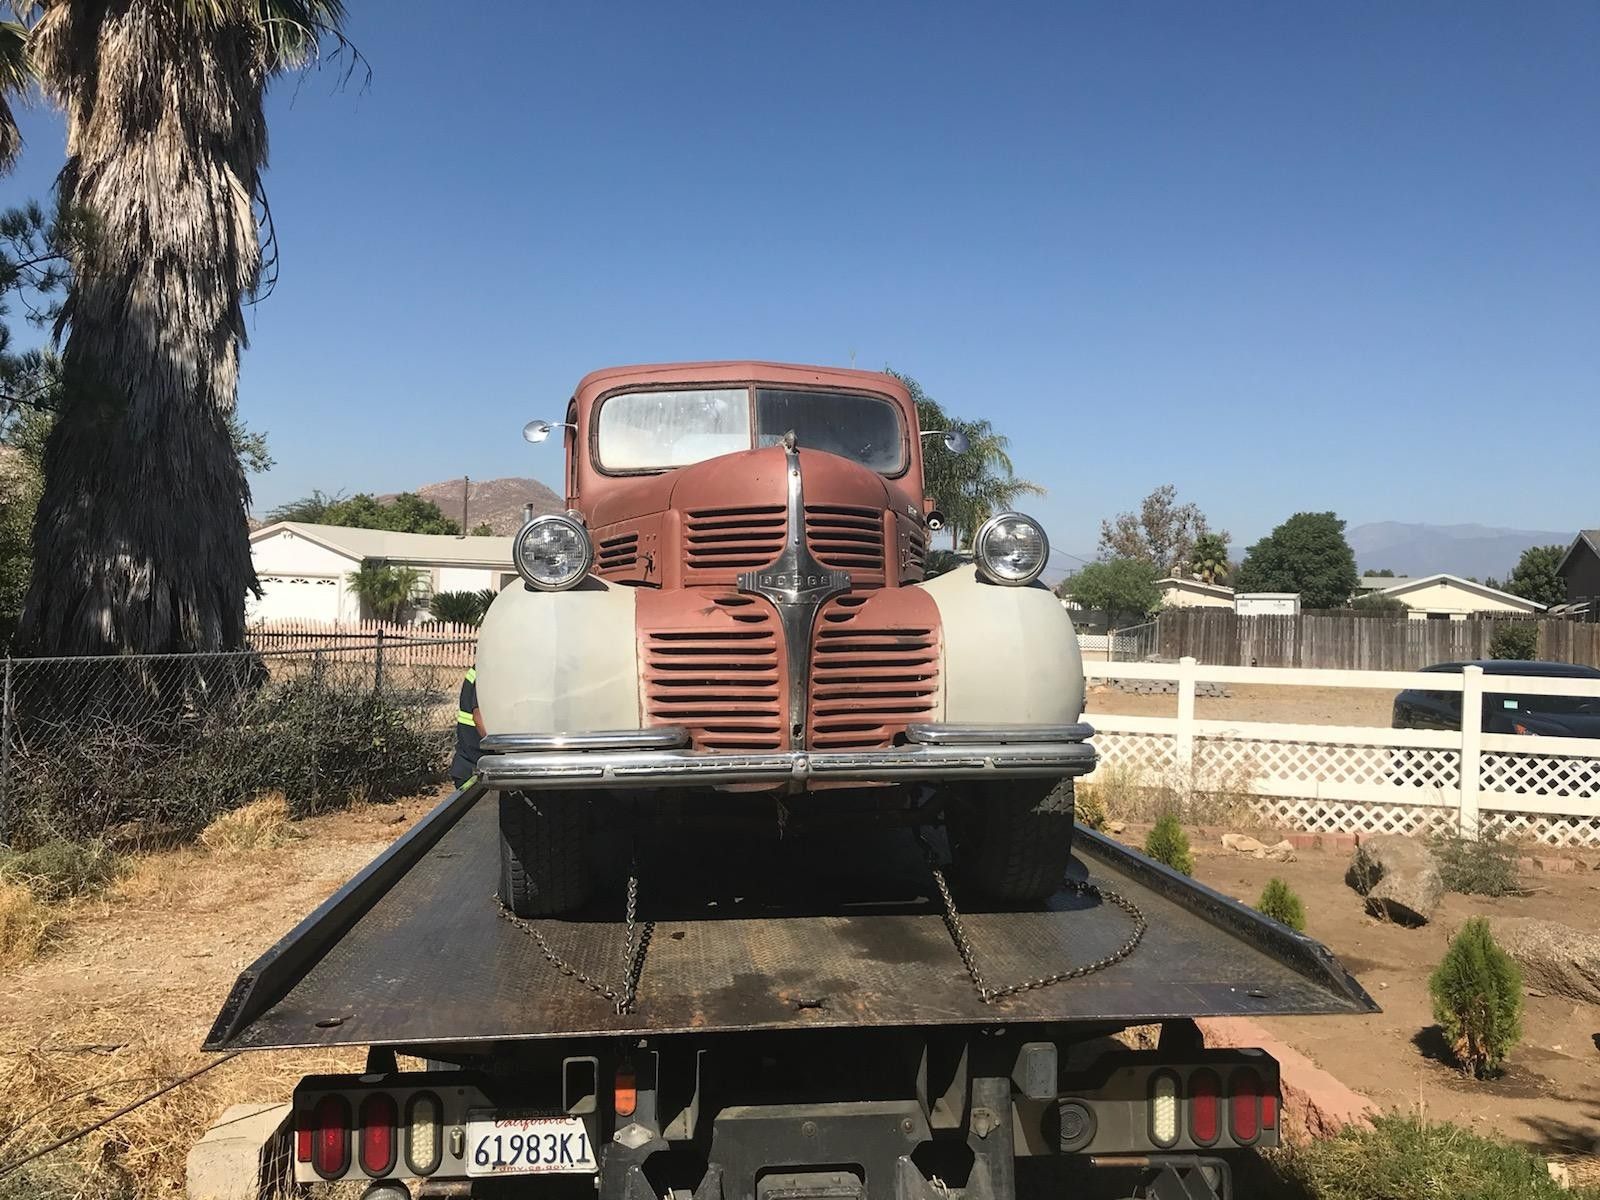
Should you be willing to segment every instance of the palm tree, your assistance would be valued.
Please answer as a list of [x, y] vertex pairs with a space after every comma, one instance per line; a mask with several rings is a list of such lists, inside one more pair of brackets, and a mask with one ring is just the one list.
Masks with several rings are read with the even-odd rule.
[[244, 645], [243, 597], [256, 586], [247, 539], [248, 485], [229, 432], [245, 330], [241, 303], [262, 279], [262, 254], [254, 208], [268, 149], [262, 99], [271, 79], [310, 60], [324, 38], [339, 39], [340, 0], [43, 0], [21, 6], [35, 21], [28, 42], [43, 89], [67, 114], [68, 158], [59, 180], [60, 200], [95, 221], [98, 236], [72, 259], [74, 277], [57, 331], [65, 330], [61, 411], [46, 447], [44, 489], [35, 525], [36, 558], [19, 640], [34, 653], [161, 652], [232, 649]]
[[32, 81], [27, 42], [28, 34], [26, 27], [13, 22], [0, 22], [0, 175], [9, 172], [21, 150], [21, 138], [11, 106], [11, 98], [24, 92]]
[[969, 542], [979, 527], [990, 515], [1009, 510], [1022, 495], [1044, 495], [1044, 488], [1029, 480], [1016, 478], [1009, 452], [1009, 439], [995, 431], [988, 419], [969, 421], [949, 416], [939, 403], [928, 397], [916, 379], [890, 369], [885, 372], [906, 385], [917, 408], [921, 431], [959, 430], [968, 437], [969, 448], [960, 455], [952, 454], [938, 437], [923, 438], [925, 488], [947, 520], [954, 549]]
[[1226, 577], [1229, 571], [1227, 539], [1222, 535], [1208, 532], [1200, 534], [1196, 539], [1190, 553], [1187, 565], [1190, 572], [1195, 578], [1207, 583], [1215, 583]]
[[366, 559], [357, 571], [349, 573], [347, 577], [351, 587], [367, 610], [380, 620], [397, 622], [415, 604], [414, 595], [423, 574], [417, 569], [392, 565]]

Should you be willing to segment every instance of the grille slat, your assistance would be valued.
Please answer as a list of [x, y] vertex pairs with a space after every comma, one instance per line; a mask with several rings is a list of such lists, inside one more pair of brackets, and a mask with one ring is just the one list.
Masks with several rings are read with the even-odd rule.
[[652, 630], [645, 637], [646, 708], [650, 724], [681, 724], [689, 729], [694, 747], [704, 750], [773, 750], [784, 745], [782, 680], [777, 619], [771, 609], [742, 596], [713, 597], [714, 622], [702, 627]]
[[733, 585], [739, 571], [768, 564], [781, 552], [786, 531], [786, 514], [783, 505], [691, 510], [686, 515], [684, 533], [685, 583], [699, 585], [714, 584]]
[[881, 748], [892, 744], [908, 723], [932, 718], [938, 698], [938, 632], [925, 625], [900, 628], [883, 628], [871, 615], [872, 594], [853, 593], [831, 602], [818, 623], [811, 658], [810, 701], [811, 747], [835, 750]]
[[883, 587], [885, 582], [884, 535], [884, 515], [881, 509], [856, 506], [830, 505], [807, 505], [805, 511], [807, 543], [811, 552], [824, 566], [850, 571], [853, 587], [857, 589]]

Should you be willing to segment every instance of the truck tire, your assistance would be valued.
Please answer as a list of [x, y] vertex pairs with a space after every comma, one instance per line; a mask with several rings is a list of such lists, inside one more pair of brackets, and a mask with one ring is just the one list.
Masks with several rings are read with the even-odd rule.
[[498, 793], [501, 852], [500, 899], [518, 917], [550, 916], [579, 908], [590, 898], [592, 887], [590, 856], [590, 803], [584, 796], [545, 792], [535, 797], [516, 792]]
[[1017, 779], [963, 785], [952, 788], [946, 802], [946, 819], [954, 862], [962, 877], [993, 899], [1008, 901], [1038, 901], [1058, 891], [1070, 859], [1075, 825], [1073, 781]]

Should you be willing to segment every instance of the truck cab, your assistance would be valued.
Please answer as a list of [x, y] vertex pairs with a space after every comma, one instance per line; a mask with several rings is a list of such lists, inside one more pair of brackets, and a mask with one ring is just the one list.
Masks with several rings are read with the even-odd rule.
[[1094, 766], [1084, 724], [1082, 666], [1070, 617], [1039, 582], [1049, 545], [1041, 524], [1019, 513], [992, 513], [974, 533], [972, 564], [927, 579], [929, 543], [941, 526], [938, 502], [923, 486], [925, 439], [960, 437], [922, 428], [906, 386], [888, 374], [749, 361], [602, 369], [579, 382], [562, 422], [531, 421], [524, 436], [541, 442], [559, 429], [565, 449], [566, 512], [535, 517], [518, 532], [513, 555], [520, 577], [493, 602], [479, 635], [477, 688], [486, 728], [479, 778], [498, 794], [504, 839], [500, 897], [520, 917], [570, 911], [589, 898], [594, 830], [684, 815], [713, 820], [765, 810], [777, 821], [854, 817], [946, 826], [961, 867], [997, 899], [1034, 899], [1054, 891], [1071, 851], [1071, 780]]

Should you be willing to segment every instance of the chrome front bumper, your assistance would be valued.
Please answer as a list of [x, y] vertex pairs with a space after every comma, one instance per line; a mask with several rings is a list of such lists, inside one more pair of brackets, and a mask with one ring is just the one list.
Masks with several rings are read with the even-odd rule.
[[1097, 756], [1087, 740], [1094, 732], [1088, 724], [1040, 726], [983, 726], [928, 723], [908, 726], [906, 745], [882, 750], [701, 753], [689, 749], [689, 731], [676, 727], [571, 734], [489, 735], [483, 739], [477, 775], [487, 787], [503, 790], [696, 787], [736, 784], [785, 784], [832, 781], [866, 784], [1016, 777], [1062, 778], [1081, 775], [1093, 770]]

